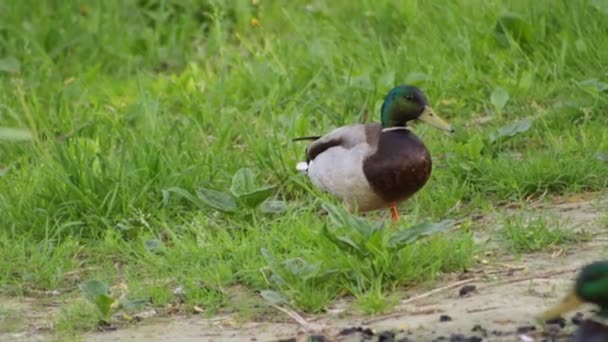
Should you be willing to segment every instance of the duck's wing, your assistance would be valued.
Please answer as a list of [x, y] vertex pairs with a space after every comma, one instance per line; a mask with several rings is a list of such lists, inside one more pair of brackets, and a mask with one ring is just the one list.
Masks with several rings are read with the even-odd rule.
[[299, 162], [296, 168], [299, 170], [305, 171], [309, 162], [315, 159], [316, 157], [330, 148], [338, 146], [348, 149], [362, 143], [366, 143], [372, 146], [376, 146], [378, 142], [381, 129], [380, 123], [373, 123], [371, 124], [358, 124], [340, 127], [320, 137], [309, 137], [295, 138], [298, 140], [311, 140], [316, 139], [306, 149], [306, 162]]
[[300, 137], [292, 139], [292, 142], [307, 140], [316, 140], [322, 137], [320, 136], [303, 136], [305, 137]]

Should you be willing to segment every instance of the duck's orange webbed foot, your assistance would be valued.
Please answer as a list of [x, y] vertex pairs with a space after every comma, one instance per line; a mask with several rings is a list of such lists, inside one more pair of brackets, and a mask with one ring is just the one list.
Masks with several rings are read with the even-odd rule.
[[390, 208], [391, 212], [392, 219], [395, 221], [399, 221], [399, 215], [396, 204], [392, 204]]

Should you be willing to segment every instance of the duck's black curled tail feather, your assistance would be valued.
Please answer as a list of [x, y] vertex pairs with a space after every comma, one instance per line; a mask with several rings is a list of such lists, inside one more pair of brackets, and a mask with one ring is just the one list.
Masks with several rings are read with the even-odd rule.
[[292, 142], [306, 140], [317, 140], [322, 137], [320, 136], [307, 136], [303, 137], [300, 137], [292, 139]]

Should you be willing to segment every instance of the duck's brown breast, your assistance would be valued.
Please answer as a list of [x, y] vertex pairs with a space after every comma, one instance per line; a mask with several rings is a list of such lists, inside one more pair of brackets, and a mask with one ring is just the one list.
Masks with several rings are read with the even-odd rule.
[[363, 171], [374, 192], [388, 203], [397, 203], [405, 200], [421, 189], [429, 179], [432, 168], [431, 156], [422, 141], [410, 131], [405, 129], [383, 131], [379, 136], [377, 151], [365, 159], [363, 165]]

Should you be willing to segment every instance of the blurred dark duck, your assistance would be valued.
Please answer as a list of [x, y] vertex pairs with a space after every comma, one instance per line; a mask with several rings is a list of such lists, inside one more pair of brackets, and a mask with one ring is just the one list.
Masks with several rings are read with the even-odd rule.
[[566, 313], [575, 309], [584, 303], [596, 304], [599, 308], [596, 319], [588, 319], [583, 321], [574, 335], [571, 342], [608, 342], [608, 327], [605, 323], [608, 319], [608, 261], [599, 261], [584, 266], [577, 277], [574, 288], [565, 298], [561, 303], [543, 313], [542, 318], [544, 320], [554, 319]]

